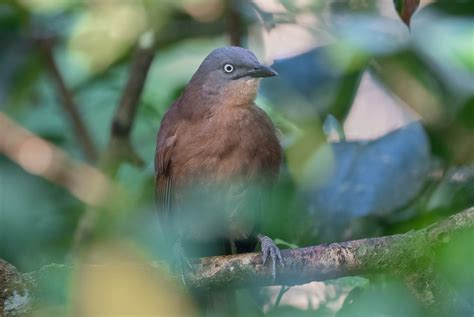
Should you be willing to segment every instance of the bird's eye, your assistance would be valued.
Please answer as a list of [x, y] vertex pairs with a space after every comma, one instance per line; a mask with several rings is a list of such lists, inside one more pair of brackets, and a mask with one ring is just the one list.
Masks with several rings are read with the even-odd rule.
[[231, 64], [225, 64], [224, 67], [224, 71], [227, 73], [232, 73], [234, 70], [234, 66]]

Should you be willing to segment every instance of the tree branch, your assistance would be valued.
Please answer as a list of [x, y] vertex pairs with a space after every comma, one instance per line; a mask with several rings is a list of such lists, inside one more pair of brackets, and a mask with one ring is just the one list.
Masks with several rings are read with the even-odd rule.
[[[446, 286], [443, 282], [433, 285], [436, 281], [426, 280], [434, 276], [425, 272], [426, 260], [432, 261], [432, 249], [448, 243], [454, 235], [468, 229], [474, 229], [474, 206], [440, 222], [420, 230], [396, 235], [329, 244], [282, 251], [285, 267], [278, 269], [276, 281], [272, 280], [270, 266], [262, 266], [261, 253], [253, 253], [203, 258], [194, 261], [192, 270], [188, 276], [187, 285], [192, 288], [210, 289], [226, 287], [237, 287], [302, 284], [314, 281], [322, 281], [347, 276], [380, 273], [387, 273], [409, 280], [408, 286], [414, 290], [416, 297], [432, 310], [439, 312], [439, 306], [449, 301], [448, 310], [473, 312], [471, 307], [450, 290], [446, 299]], [[12, 267], [0, 261], [5, 269], [0, 269], [0, 294], [9, 287], [9, 295], [17, 288], [24, 293], [30, 286], [30, 281], [20, 283], [23, 279], [37, 277], [47, 271], [50, 274], [64, 274], [64, 270], [72, 271], [76, 268], [62, 265], [50, 265], [47, 269], [28, 274], [20, 274]], [[154, 267], [142, 265], [144, 270], [152, 272]], [[9, 299], [4, 297], [0, 303], [0, 310], [5, 306], [5, 301]], [[104, 269], [105, 265], [97, 265], [90, 268]]]
[[10, 159], [28, 172], [48, 180], [57, 185], [65, 188], [75, 197], [84, 203], [93, 206], [102, 206], [108, 203], [111, 197], [118, 195], [123, 195], [117, 186], [99, 170], [91, 166], [72, 159], [68, 154], [58, 147], [28, 131], [12, 120], [6, 115], [0, 112], [0, 148], [0, 154], [4, 155]]
[[[141, 36], [138, 46], [133, 59], [128, 79], [123, 91], [121, 99], [114, 115], [110, 131], [110, 136], [108, 146], [101, 157], [99, 165], [106, 175], [114, 177], [123, 161], [140, 166], [144, 164], [142, 160], [135, 151], [132, 145], [130, 138], [139, 102], [146, 80], [147, 75], [154, 57], [155, 45], [154, 35], [152, 31], [148, 31]], [[97, 208], [89, 207], [85, 211], [81, 217], [75, 232], [73, 245], [71, 253], [76, 254], [85, 241], [87, 241], [95, 230], [98, 214]]]
[[211, 288], [232, 285], [242, 286], [252, 284], [261, 286], [276, 285], [291, 285], [302, 284], [314, 281], [322, 281], [347, 276], [369, 274], [367, 273], [390, 272], [399, 276], [403, 276], [412, 271], [412, 264], [430, 254], [433, 248], [448, 242], [453, 234], [468, 229], [474, 229], [474, 206], [445, 220], [424, 229], [403, 234], [321, 245], [282, 251], [285, 268], [278, 268], [276, 281], [272, 281], [270, 267], [262, 265], [260, 253], [253, 253], [203, 258], [196, 263], [195, 270], [190, 279], [189, 284], [193, 287], [200, 287]]
[[53, 39], [43, 39], [38, 41], [39, 45], [43, 53], [45, 62], [49, 72], [57, 88], [57, 91], [62, 101], [61, 105], [63, 106], [64, 110], [69, 116], [73, 126], [77, 139], [80, 144], [87, 159], [92, 162], [97, 159], [97, 150], [94, 143], [80, 114], [77, 105], [74, 100], [72, 92], [68, 89], [64, 79], [55, 61], [53, 50]]
[[114, 115], [110, 132], [109, 144], [101, 160], [101, 165], [110, 175], [114, 175], [122, 161], [126, 161], [136, 165], [143, 165], [142, 159], [138, 156], [133, 148], [130, 140], [130, 136], [133, 126], [137, 109], [139, 105], [139, 100], [144, 87], [147, 75], [154, 57], [154, 36], [152, 30], [142, 35], [140, 42], [134, 56], [128, 79], [122, 94], [122, 97]]

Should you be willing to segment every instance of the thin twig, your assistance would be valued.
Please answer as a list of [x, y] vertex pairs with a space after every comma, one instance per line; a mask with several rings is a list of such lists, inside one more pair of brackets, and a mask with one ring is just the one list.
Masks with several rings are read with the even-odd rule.
[[120, 101], [113, 118], [110, 134], [108, 146], [101, 159], [101, 167], [106, 170], [109, 175], [115, 175], [121, 162], [126, 161], [136, 165], [143, 165], [143, 161], [136, 153], [131, 143], [130, 138], [131, 133], [135, 120], [140, 98], [145, 84], [148, 73], [154, 57], [154, 36], [151, 30], [142, 36], [139, 44], [133, 59], [128, 79], [123, 91]]
[[245, 27], [241, 14], [241, 7], [244, 0], [227, 0], [227, 13], [228, 29], [230, 44], [233, 46], [242, 46], [242, 39], [243, 31]]
[[274, 308], [279, 307], [281, 300], [283, 296], [290, 288], [290, 287], [286, 285], [282, 285], [279, 292], [277, 297], [275, 301]]
[[81, 146], [86, 157], [89, 161], [94, 162], [97, 158], [97, 151], [96, 147], [80, 114], [72, 93], [68, 88], [56, 62], [54, 57], [53, 46], [53, 39], [42, 39], [38, 41], [42, 51], [47, 68], [57, 88], [58, 95], [60, 96], [64, 110], [68, 114], [73, 125], [73, 128], [77, 139]]
[[225, 32], [227, 27], [223, 19], [219, 19], [213, 22], [203, 23], [192, 20], [173, 19], [170, 23], [166, 24], [157, 35], [156, 43], [156, 47], [165, 47], [184, 40], [192, 38], [208, 37], [219, 36]]

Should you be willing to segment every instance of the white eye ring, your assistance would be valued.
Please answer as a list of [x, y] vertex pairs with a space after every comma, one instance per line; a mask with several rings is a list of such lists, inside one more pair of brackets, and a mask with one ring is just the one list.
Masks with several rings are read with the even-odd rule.
[[227, 73], [232, 73], [234, 70], [234, 66], [231, 64], [225, 64], [224, 67], [224, 71]]

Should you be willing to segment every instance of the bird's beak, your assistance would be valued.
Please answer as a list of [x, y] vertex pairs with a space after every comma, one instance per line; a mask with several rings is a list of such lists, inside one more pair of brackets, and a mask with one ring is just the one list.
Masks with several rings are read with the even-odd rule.
[[263, 77], [270, 77], [277, 76], [278, 74], [276, 71], [271, 68], [267, 66], [261, 65], [263, 64], [259, 64], [249, 71], [248, 75], [252, 77], [258, 78]]

